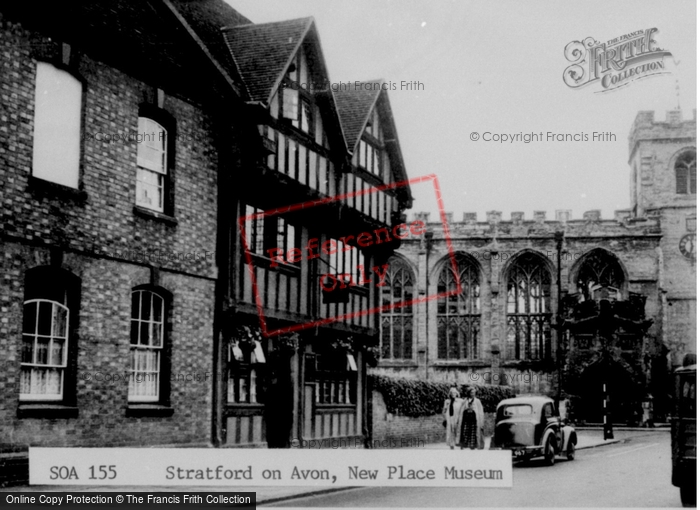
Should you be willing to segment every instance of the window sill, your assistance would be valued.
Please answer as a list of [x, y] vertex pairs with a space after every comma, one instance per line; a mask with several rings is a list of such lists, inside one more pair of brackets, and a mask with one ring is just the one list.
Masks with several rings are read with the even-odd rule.
[[537, 370], [551, 370], [555, 368], [555, 361], [551, 358], [545, 358], [541, 359], [519, 360], [506, 360], [501, 363], [501, 367], [506, 368], [526, 369]]
[[70, 200], [79, 203], [83, 203], [87, 201], [88, 196], [85, 191], [49, 181], [30, 175], [27, 189], [33, 194], [37, 195], [42, 198], [56, 198]]
[[155, 211], [150, 210], [136, 205], [134, 205], [133, 210], [134, 214], [144, 218], [157, 220], [162, 222], [170, 226], [178, 226], [178, 220], [171, 216]]
[[319, 414], [332, 413], [340, 412], [344, 411], [349, 412], [356, 410], [356, 404], [331, 404], [315, 403], [315, 412]]
[[17, 415], [18, 418], [62, 419], [77, 418], [79, 413], [78, 407], [62, 405], [60, 404], [36, 403], [23, 403], [18, 406]]
[[174, 408], [167, 406], [155, 404], [143, 404], [131, 403], [126, 409], [126, 417], [171, 417], [174, 413]]
[[483, 360], [475, 359], [477, 360], [439, 360], [435, 361], [430, 365], [436, 368], [461, 367], [473, 367], [477, 368], [480, 367], [484, 368], [487, 367], [491, 367], [491, 363]]
[[419, 365], [415, 360], [409, 359], [380, 359], [378, 364], [378, 368], [387, 367], [417, 368]]

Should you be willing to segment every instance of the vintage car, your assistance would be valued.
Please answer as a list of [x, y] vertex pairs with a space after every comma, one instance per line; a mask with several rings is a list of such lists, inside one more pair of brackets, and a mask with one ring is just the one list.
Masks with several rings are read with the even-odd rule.
[[543, 456], [547, 465], [553, 465], [557, 455], [565, 456], [570, 460], [574, 460], [577, 436], [573, 427], [562, 420], [552, 399], [544, 396], [521, 396], [501, 401], [498, 405], [496, 413], [495, 432], [491, 447], [495, 449], [510, 449], [513, 453], [515, 460], [528, 460], [534, 457]]
[[680, 495], [683, 506], [696, 507], [697, 477], [697, 431], [696, 398], [697, 364], [685, 364], [688, 358], [695, 362], [695, 357], [686, 356], [684, 360], [684, 366], [675, 371], [675, 384], [674, 415], [671, 420], [672, 460], [672, 484], [680, 488]]

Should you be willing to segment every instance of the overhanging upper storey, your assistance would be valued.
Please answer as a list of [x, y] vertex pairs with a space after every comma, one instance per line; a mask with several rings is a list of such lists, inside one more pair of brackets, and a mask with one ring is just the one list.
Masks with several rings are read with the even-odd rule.
[[303, 18], [281, 22], [239, 25], [224, 29], [223, 35], [245, 85], [254, 119], [263, 140], [265, 164], [267, 168], [285, 176], [284, 182], [290, 181], [289, 198], [295, 197], [294, 188], [305, 188], [311, 195], [332, 196], [338, 193], [338, 176], [347, 164], [348, 158], [345, 140], [333, 96], [328, 86], [330, 82], [318, 35], [313, 18]]

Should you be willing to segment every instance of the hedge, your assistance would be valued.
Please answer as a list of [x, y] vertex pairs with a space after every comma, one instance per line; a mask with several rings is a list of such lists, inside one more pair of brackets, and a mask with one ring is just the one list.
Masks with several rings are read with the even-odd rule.
[[[448, 397], [449, 388], [456, 386], [463, 398], [467, 393], [467, 389], [470, 385], [456, 385], [452, 383], [435, 382], [383, 376], [371, 374], [369, 378], [370, 388], [375, 390], [382, 394], [388, 412], [394, 414], [410, 417], [429, 416], [442, 413], [444, 402]], [[512, 388], [504, 386], [484, 385], [472, 385], [476, 390], [476, 397], [481, 400], [485, 412], [495, 412], [498, 403], [503, 399], [515, 397], [516, 394]]]

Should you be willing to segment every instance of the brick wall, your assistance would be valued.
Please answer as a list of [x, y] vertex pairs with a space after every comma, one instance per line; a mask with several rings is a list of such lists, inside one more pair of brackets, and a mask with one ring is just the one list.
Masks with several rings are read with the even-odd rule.
[[[109, 140], [114, 136], [136, 132], [139, 108], [153, 88], [82, 53], [77, 69], [85, 81], [81, 179], [83, 198], [31, 186], [35, 67], [34, 49], [38, 42], [51, 46], [51, 41], [14, 23], [0, 20], [0, 183], [0, 213], [3, 226], [0, 259], [0, 352], [0, 436], [5, 443], [50, 446], [84, 446], [208, 444], [211, 433], [214, 288], [217, 269], [215, 261], [217, 194], [217, 158], [213, 118], [196, 103], [165, 90], [163, 107], [175, 120], [177, 128], [173, 172], [174, 201], [172, 219], [134, 211], [137, 143]], [[77, 418], [19, 418], [19, 373], [25, 273], [32, 268], [56, 263], [81, 279], [77, 365]], [[135, 285], [154, 283], [172, 293], [172, 311], [168, 339], [172, 348], [170, 404], [174, 415], [165, 417], [127, 417], [127, 383], [123, 376], [129, 367], [131, 291]]]

